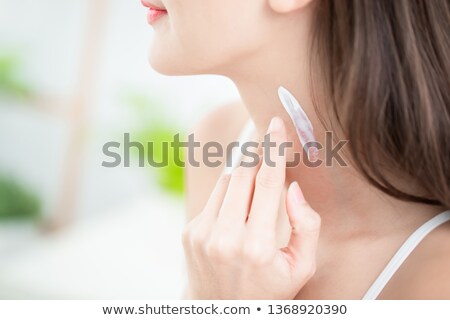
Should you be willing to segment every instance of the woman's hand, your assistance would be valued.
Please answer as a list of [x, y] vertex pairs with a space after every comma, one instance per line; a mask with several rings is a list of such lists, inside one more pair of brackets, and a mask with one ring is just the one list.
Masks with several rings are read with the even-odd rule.
[[279, 146], [287, 140], [285, 127], [281, 119], [274, 117], [269, 128], [271, 139], [277, 146], [270, 148], [270, 161], [276, 164], [271, 166], [264, 160], [260, 167], [246, 168], [242, 166], [235, 169], [232, 175], [224, 175], [218, 181], [203, 211], [187, 225], [183, 235], [183, 242], [187, 262], [189, 282], [188, 298], [193, 299], [293, 299], [300, 290], [315, 273], [316, 251], [320, 227], [320, 217], [306, 202], [297, 183], [290, 184], [286, 198], [287, 212], [292, 229], [288, 246], [280, 249], [276, 245], [276, 221], [285, 180], [286, 162], [285, 154], [281, 156]]

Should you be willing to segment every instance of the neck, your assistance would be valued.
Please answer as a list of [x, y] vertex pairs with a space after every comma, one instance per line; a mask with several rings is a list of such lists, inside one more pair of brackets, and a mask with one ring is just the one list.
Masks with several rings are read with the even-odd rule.
[[[298, 181], [309, 203], [322, 216], [322, 237], [334, 240], [344, 238], [383, 236], [387, 234], [398, 235], [400, 230], [409, 232], [442, 209], [414, 203], [408, 203], [389, 197], [373, 187], [346, 160], [347, 166], [342, 166], [334, 161], [331, 166], [321, 165], [313, 169], [302, 163], [295, 167], [287, 169], [287, 183]], [[313, 124], [316, 140], [325, 147], [325, 130], [312, 104], [309, 74], [309, 60], [306, 52], [291, 50], [281, 50], [275, 46], [265, 52], [261, 52], [258, 56], [252, 57], [251, 62], [240, 66], [239, 73], [231, 74], [230, 78], [234, 81], [249, 113], [256, 126], [260, 141], [264, 135], [271, 118], [275, 116], [281, 117], [286, 122], [289, 140], [294, 142], [294, 147], [289, 151], [288, 158], [295, 152], [301, 152], [301, 147], [294, 126], [279, 100], [277, 90], [279, 86], [284, 86], [298, 99]], [[321, 151], [320, 158], [325, 159], [325, 154]], [[267, 67], [263, 69], [257, 67], [262, 65]], [[345, 154], [340, 154], [345, 160]]]

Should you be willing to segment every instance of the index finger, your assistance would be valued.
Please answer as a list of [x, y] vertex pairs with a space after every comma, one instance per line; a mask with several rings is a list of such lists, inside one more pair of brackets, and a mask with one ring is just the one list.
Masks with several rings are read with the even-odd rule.
[[286, 141], [286, 131], [285, 126], [281, 118], [273, 118], [269, 127], [269, 131], [270, 143], [268, 147], [267, 142], [265, 138], [266, 143], [264, 150], [264, 156], [262, 165], [256, 177], [254, 195], [248, 221], [249, 227], [263, 230], [268, 235], [272, 235], [275, 231], [278, 212], [280, 206], [281, 196], [284, 188], [286, 175], [286, 155], [279, 146]]

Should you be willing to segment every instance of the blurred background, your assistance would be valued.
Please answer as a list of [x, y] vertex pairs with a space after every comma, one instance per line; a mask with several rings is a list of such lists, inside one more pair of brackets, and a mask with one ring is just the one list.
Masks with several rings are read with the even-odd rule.
[[154, 72], [147, 63], [147, 54], [153, 31], [146, 23], [146, 11], [137, 0], [0, 0], [0, 299], [180, 299], [185, 285], [185, 279], [180, 235], [184, 222], [183, 169], [172, 164], [162, 169], [136, 166], [111, 168], [102, 167], [102, 161], [108, 160], [103, 153], [103, 145], [110, 141], [123, 142], [123, 133], [130, 133], [131, 140], [157, 143], [171, 139], [173, 134], [187, 132], [201, 116], [216, 106], [236, 99], [238, 95], [232, 83], [224, 78], [211, 76], [183, 77], [165, 77]]

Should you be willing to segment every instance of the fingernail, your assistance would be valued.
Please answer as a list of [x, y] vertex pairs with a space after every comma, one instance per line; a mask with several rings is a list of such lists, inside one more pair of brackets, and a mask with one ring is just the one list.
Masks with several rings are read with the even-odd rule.
[[298, 181], [297, 183], [296, 181], [292, 183], [290, 189], [292, 193], [294, 199], [297, 204], [302, 204], [306, 203], [306, 201], [300, 187], [299, 186]]
[[268, 130], [269, 134], [271, 132], [281, 131], [283, 126], [283, 122], [279, 117], [273, 117], [271, 121]]

